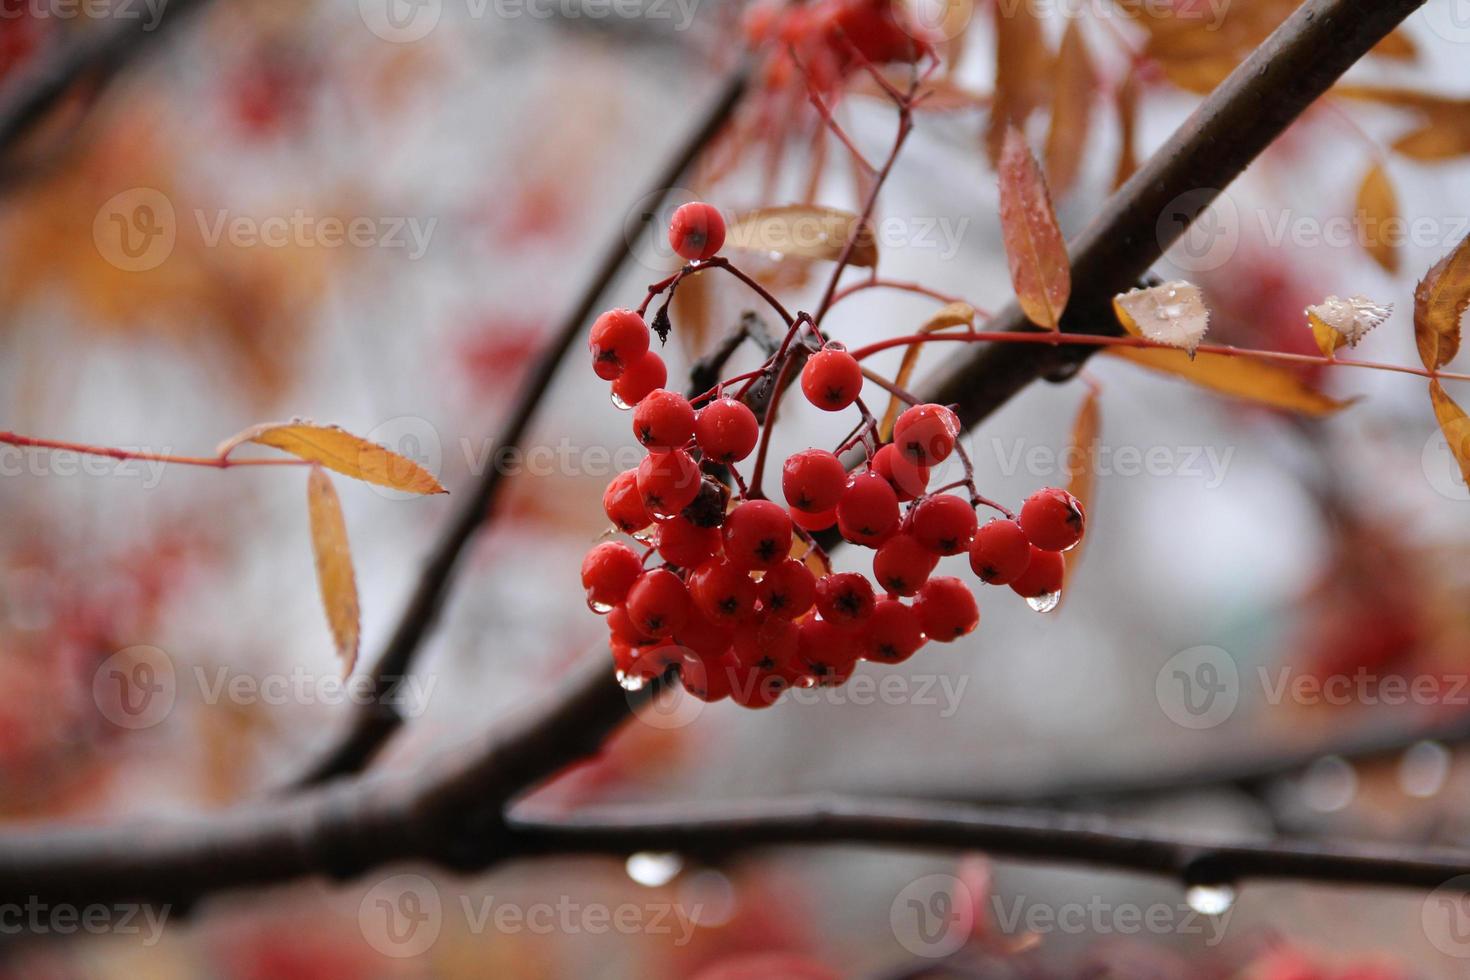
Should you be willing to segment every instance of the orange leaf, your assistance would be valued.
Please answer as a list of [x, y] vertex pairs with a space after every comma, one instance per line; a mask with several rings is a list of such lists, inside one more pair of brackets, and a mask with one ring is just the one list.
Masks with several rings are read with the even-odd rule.
[[1450, 449], [1461, 469], [1463, 479], [1470, 485], [1470, 419], [1457, 403], [1451, 399], [1437, 380], [1430, 380], [1429, 391], [1434, 412]]
[[1360, 240], [1371, 257], [1387, 272], [1394, 275], [1398, 270], [1398, 254], [1394, 243], [1386, 233], [1386, 229], [1398, 221], [1398, 207], [1396, 193], [1388, 174], [1381, 165], [1375, 164], [1365, 176], [1357, 195], [1355, 218], [1360, 230]]
[[1461, 320], [1470, 302], [1470, 237], [1466, 237], [1453, 251], [1434, 266], [1416, 288], [1414, 317], [1416, 341], [1424, 366], [1433, 372], [1455, 358], [1460, 344]]
[[987, 155], [993, 164], [999, 164], [1007, 127], [1022, 126], [1032, 113], [1048, 102], [1054, 65], [1052, 54], [1047, 45], [1044, 28], [1032, 3], [996, 3], [995, 8], [996, 70], [991, 113], [985, 137]]
[[1118, 115], [1120, 147], [1113, 182], [1114, 190], [1122, 186], [1137, 170], [1138, 162], [1135, 150], [1139, 93], [1139, 86], [1136, 71], [1130, 70], [1116, 93]]
[[1070, 293], [1070, 268], [1066, 245], [1056, 221], [1044, 176], [1019, 131], [1012, 127], [1007, 132], [999, 166], [1000, 218], [1012, 281], [1019, 302], [1028, 319], [1040, 326], [1057, 330]]
[[1394, 60], [1409, 61], [1417, 61], [1418, 49], [1412, 39], [1401, 28], [1395, 30], [1386, 36], [1369, 51], [1370, 55]]
[[319, 587], [323, 605], [345, 675], [352, 672], [358, 653], [360, 626], [359, 602], [347, 532], [338, 497], [329, 477], [320, 466], [313, 466], [309, 477], [308, 498], [311, 536]]
[[[1071, 445], [1067, 458], [1072, 468], [1069, 475], [1068, 492], [1080, 502], [1087, 519], [1091, 521], [1096, 482], [1096, 454], [1100, 431], [1100, 410], [1098, 392], [1090, 388], [1074, 421], [1071, 437]], [[1083, 546], [1080, 542], [1065, 554], [1066, 577], [1070, 578], [1082, 552]]]
[[837, 260], [850, 240], [857, 238], [848, 260], [852, 266], [873, 267], [878, 259], [876, 244], [870, 229], [859, 229], [859, 217], [849, 212], [817, 206], [794, 205], [758, 209], [739, 216], [727, 235], [727, 244], [749, 250], [815, 259]]
[[251, 442], [276, 448], [350, 477], [409, 493], [422, 494], [447, 493], [435, 477], [412, 460], [334, 426], [323, 426], [305, 422], [269, 423], [253, 427], [227, 440], [218, 447], [218, 455], [224, 457], [242, 443]]
[[1352, 403], [1337, 401], [1301, 382], [1296, 375], [1279, 367], [1245, 357], [1202, 352], [1191, 359], [1186, 352], [1176, 349], [1111, 347], [1107, 353], [1158, 372], [1171, 374], [1218, 393], [1309, 416], [1329, 416]]
[[1045, 166], [1050, 185], [1057, 195], [1063, 195], [1073, 186], [1083, 159], [1091, 116], [1091, 104], [1097, 88], [1097, 80], [1077, 19], [1069, 21], [1060, 46], [1049, 130], [1044, 152]]
[[[919, 329], [918, 333], [926, 334], [959, 326], [973, 326], [975, 311], [967, 302], [948, 303], [939, 310]], [[917, 343], [907, 346], [894, 382], [896, 387], [907, 388], [918, 359], [919, 351], [922, 345]], [[901, 400], [892, 395], [879, 428], [879, 442], [886, 442], [890, 440], [893, 426], [900, 408]]]

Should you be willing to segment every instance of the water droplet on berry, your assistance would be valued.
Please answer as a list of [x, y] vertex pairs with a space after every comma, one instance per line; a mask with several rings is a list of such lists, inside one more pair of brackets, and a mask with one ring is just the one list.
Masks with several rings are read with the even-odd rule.
[[1061, 590], [1052, 592], [1028, 598], [1024, 600], [1031, 609], [1039, 613], [1047, 613], [1056, 609], [1060, 602], [1062, 595]]
[[655, 520], [660, 522], [672, 520], [675, 517], [679, 516], [678, 512], [663, 512], [657, 509], [649, 508], [649, 513]]
[[615, 605], [598, 601], [589, 596], [587, 602], [588, 608], [594, 613], [598, 615], [605, 615], [611, 612]]
[[624, 867], [630, 879], [639, 884], [654, 888], [663, 886], [673, 880], [683, 868], [683, 860], [678, 854], [672, 853], [638, 852], [629, 856]]
[[1191, 909], [1200, 914], [1215, 916], [1222, 915], [1230, 910], [1236, 900], [1236, 892], [1233, 886], [1226, 884], [1195, 885], [1186, 889], [1185, 900]]
[[619, 670], [615, 672], [615, 677], [618, 683], [625, 691], [634, 692], [641, 690], [646, 684], [644, 677], [633, 675]]
[[615, 390], [610, 393], [610, 398], [613, 404], [617, 409], [625, 411], [631, 410], [634, 407], [628, 403], [619, 396]]

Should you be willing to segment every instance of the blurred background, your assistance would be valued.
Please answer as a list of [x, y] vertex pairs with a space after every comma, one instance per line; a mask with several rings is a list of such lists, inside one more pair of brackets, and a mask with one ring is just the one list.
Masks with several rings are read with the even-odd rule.
[[[25, 435], [196, 456], [252, 423], [297, 417], [339, 424], [424, 463], [452, 495], [419, 499], [340, 480], [363, 608], [363, 672], [376, 657], [455, 498], [484, 471], [519, 382], [615, 238], [634, 252], [603, 304], [630, 307], [677, 264], [660, 238], [635, 233], [650, 181], [744, 58], [756, 66], [741, 109], [658, 213], [699, 195], [728, 212], [804, 201], [857, 211], [863, 188], [838, 143], [826, 137], [767, 22], [774, 12], [721, 0], [334, 3], [221, 0], [173, 12], [143, 1], [5, 0], [0, 16], [0, 95], [26, 86], [57, 54], [129, 17], [163, 19], [116, 78], [81, 84], [11, 151], [0, 209], [0, 426]], [[763, 714], [725, 704], [625, 727], [603, 755], [537, 795], [543, 805], [844, 792], [1073, 806], [1185, 835], [1228, 838], [1269, 832], [1462, 845], [1470, 831], [1470, 766], [1450, 732], [1470, 704], [1466, 490], [1417, 378], [1383, 372], [1312, 369], [1306, 380], [1354, 406], [1320, 421], [1225, 399], [1108, 357], [1096, 357], [1102, 424], [1087, 544], [1058, 611], [1038, 615], [1004, 588], [982, 592], [979, 632], [890, 668], [865, 663], [847, 688], [793, 694]], [[664, 854], [517, 864], [473, 880], [396, 867], [345, 886], [311, 884], [219, 897], [157, 931], [6, 929], [0, 974], [19, 977], [1465, 977], [1470, 946], [1419, 892], [1255, 883], [1191, 896], [1170, 882], [967, 855], [836, 848], [773, 850], [714, 867]], [[0, 701], [0, 807], [9, 821], [76, 821], [207, 810], [265, 795], [326, 746], [352, 711], [315, 586], [301, 472], [288, 468], [217, 470], [104, 459], [0, 445], [0, 652], [10, 693]], [[1470, 231], [1467, 27], [1450, 0], [1434, 0], [1348, 78], [1362, 90], [1323, 99], [1238, 181], [1158, 271], [1205, 287], [1214, 341], [1315, 353], [1302, 310], [1330, 295], [1364, 294], [1396, 311], [1352, 356], [1414, 365], [1413, 283]], [[1050, 174], [1063, 232], [1078, 233], [1113, 188], [1294, 5], [1276, 0], [1008, 3], [906, 9], [949, 61], [879, 204], [881, 271], [999, 310], [1011, 299], [987, 144], [999, 34], [1031, 17], [1049, 59], [1072, 27], [1091, 65], [1082, 114], [1060, 127], [1082, 141], [1075, 175]], [[602, 487], [643, 454], [577, 343], [546, 399], [494, 525], [476, 541], [442, 622], [418, 660], [404, 728], [377, 765], [407, 769], [537, 697], [606, 632], [580, 595], [578, 563], [603, 530]], [[1038, 487], [1068, 483], [1066, 451], [1085, 384], [1035, 384], [966, 437], [984, 494], [1013, 506]], [[666, 355], [674, 379], [750, 306], [736, 283], [695, 281], [680, 292]], [[935, 305], [920, 295], [872, 290], [843, 301], [826, 326], [851, 347], [918, 328]], [[872, 159], [887, 152], [895, 113], [861, 77], [828, 89], [843, 125]], [[106, 710], [107, 671], [144, 663], [174, 686], [167, 705], [141, 719]], [[813, 308], [831, 264], [741, 256], [793, 308]], [[1035, 85], [1024, 122], [1037, 154], [1052, 136], [1064, 61], [1041, 61], [1015, 75]], [[851, 427], [792, 400], [773, 450], [835, 445]], [[1364, 225], [1360, 188], [1379, 166], [1408, 225], [1389, 247]], [[404, 944], [371, 914], [408, 893], [436, 916], [432, 939]], [[956, 353], [938, 343], [923, 351], [916, 379]], [[1219, 688], [1203, 712], [1180, 676]], [[866, 571], [870, 553], [845, 549], [838, 566]], [[899, 351], [870, 362], [891, 377]]]

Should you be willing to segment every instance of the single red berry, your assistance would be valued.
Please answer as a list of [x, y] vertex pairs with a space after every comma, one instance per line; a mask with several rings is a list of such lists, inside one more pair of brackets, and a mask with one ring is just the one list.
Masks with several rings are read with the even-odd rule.
[[893, 442], [903, 454], [921, 464], [930, 465], [944, 461], [953, 450], [960, 430], [959, 420], [951, 410], [944, 406], [929, 403], [910, 407], [899, 416], [894, 427]]
[[978, 529], [970, 549], [970, 562], [972, 569], [981, 580], [994, 585], [1008, 584], [1018, 578], [1026, 569], [1030, 561], [1031, 545], [1025, 533], [1013, 519], [994, 519]]
[[685, 583], [671, 571], [659, 568], [646, 572], [634, 583], [627, 596], [628, 613], [635, 626], [651, 636], [665, 636], [680, 628], [686, 621], [690, 608], [690, 599]]
[[636, 644], [649, 642], [653, 638], [645, 634], [632, 622], [625, 605], [619, 604], [608, 613], [607, 622], [611, 640], [629, 644]]
[[759, 427], [755, 415], [744, 403], [732, 398], [720, 398], [702, 408], [697, 415], [694, 434], [699, 447], [706, 457], [721, 463], [732, 463], [746, 458], [758, 443]]
[[[589, 335], [589, 348], [595, 362], [608, 362], [622, 370], [650, 348], [650, 332], [642, 317], [636, 311], [625, 309], [615, 309], [603, 313], [595, 320]], [[605, 378], [604, 369], [598, 371], [599, 376]]]
[[859, 654], [856, 640], [852, 632], [820, 618], [810, 617], [798, 624], [798, 659], [804, 677], [817, 686], [839, 686], [850, 677]]
[[975, 511], [967, 501], [955, 495], [946, 494], [927, 498], [917, 505], [912, 515], [912, 533], [921, 544], [941, 555], [955, 555], [967, 550], [976, 532], [978, 521]]
[[790, 552], [793, 532], [791, 519], [783, 508], [769, 500], [749, 500], [739, 505], [728, 514], [723, 528], [726, 554], [729, 560], [738, 567], [748, 569], [770, 569], [788, 557]]
[[894, 599], [885, 599], [876, 603], [873, 613], [863, 627], [862, 634], [865, 647], [865, 655], [868, 659], [889, 664], [901, 663], [913, 655], [924, 643], [923, 630], [918, 614], [910, 607]]
[[1032, 544], [1029, 554], [1029, 561], [1025, 571], [1008, 584], [1018, 595], [1028, 599], [1037, 599], [1062, 591], [1065, 575], [1065, 560], [1060, 552], [1042, 549]]
[[693, 576], [688, 586], [694, 601], [685, 622], [674, 634], [675, 640], [699, 656], [709, 659], [717, 658], [729, 651], [733, 637], [733, 630], [729, 625], [713, 621], [702, 612], [699, 601], [693, 591]]
[[763, 612], [790, 620], [797, 619], [811, 609], [816, 599], [816, 581], [814, 575], [804, 563], [795, 559], [787, 559], [766, 572], [758, 584], [757, 591]]
[[689, 261], [702, 261], [714, 257], [723, 246], [726, 236], [726, 229], [723, 217], [715, 206], [702, 202], [691, 202], [677, 208], [672, 216], [669, 232], [669, 241], [676, 254]]
[[733, 656], [729, 659], [730, 699], [745, 708], [754, 709], [768, 708], [777, 702], [789, 685], [781, 674], [756, 667], [743, 666], [736, 663]]
[[756, 584], [751, 580], [747, 572], [734, 566], [727, 561], [716, 558], [702, 564], [690, 574], [688, 586], [694, 603], [702, 614], [718, 624], [732, 624], [748, 618], [755, 613], [757, 594]]
[[794, 524], [809, 532], [824, 531], [834, 526], [837, 522], [836, 507], [817, 513], [811, 513], [792, 508], [790, 512]]
[[898, 528], [900, 516], [896, 493], [886, 480], [874, 473], [866, 472], [850, 477], [836, 508], [839, 529], [845, 539], [854, 543], [876, 547]]
[[627, 680], [647, 682], [659, 678], [663, 672], [663, 659], [655, 653], [659, 649], [654, 643], [642, 644], [631, 644], [615, 640], [610, 645], [616, 672], [620, 680]]
[[793, 508], [810, 513], [818, 513], [835, 508], [847, 483], [848, 475], [840, 460], [832, 453], [818, 449], [807, 449], [795, 453], [784, 462], [782, 472], [782, 490], [787, 503]]
[[671, 452], [650, 454], [636, 468], [636, 482], [645, 510], [656, 521], [667, 520], [677, 515], [694, 500], [700, 491], [701, 475], [698, 465], [684, 449]]
[[[607, 381], [615, 381], [624, 374], [625, 368], [622, 362], [613, 357], [609, 357], [601, 359], [594, 357], [593, 362], [594, 373], [600, 378]], [[652, 352], [646, 352], [644, 356]]]
[[801, 386], [804, 394], [813, 405], [825, 411], [834, 412], [847, 408], [857, 399], [862, 389], [863, 379], [859, 363], [841, 345], [830, 345], [810, 356], [802, 371]]
[[1085, 519], [1081, 504], [1067, 491], [1057, 488], [1045, 488], [1034, 493], [1024, 501], [1018, 521], [1032, 544], [1047, 551], [1066, 551], [1075, 546], [1083, 536]]
[[798, 647], [798, 630], [795, 624], [788, 619], [772, 616], [740, 624], [735, 630], [732, 645], [732, 656], [737, 664], [748, 667], [757, 667], [766, 671], [782, 672], [787, 666], [796, 662]]
[[734, 665], [726, 655], [706, 657], [690, 651], [680, 664], [681, 682], [690, 695], [703, 702], [714, 703], [730, 696], [732, 675]]
[[645, 508], [638, 486], [636, 470], [627, 470], [621, 473], [610, 482], [603, 495], [603, 504], [606, 515], [621, 532], [630, 533], [646, 527], [653, 521]]
[[916, 595], [936, 567], [939, 556], [932, 550], [924, 547], [912, 534], [900, 533], [891, 537], [878, 548], [873, 561], [874, 573], [879, 585], [890, 594], [912, 597]]
[[643, 446], [654, 452], [665, 452], [685, 446], [693, 436], [695, 427], [695, 413], [689, 402], [683, 395], [663, 389], [656, 389], [643, 398], [636, 406], [633, 416], [633, 432]]
[[850, 572], [825, 575], [816, 581], [816, 605], [822, 618], [839, 626], [854, 627], [863, 623], [872, 613], [876, 601], [872, 585], [864, 575]]
[[921, 589], [913, 605], [925, 633], [929, 638], [942, 642], [948, 642], [973, 631], [978, 625], [980, 613], [974, 596], [964, 582], [954, 577], [932, 577]]
[[719, 529], [699, 527], [682, 517], [678, 516], [660, 524], [655, 535], [656, 547], [659, 555], [670, 564], [687, 569], [696, 568], [721, 549], [722, 540]]
[[667, 369], [662, 357], [650, 349], [627, 364], [612, 385], [612, 391], [620, 405], [629, 407], [636, 406], [652, 391], [663, 388], [667, 381]]
[[623, 601], [631, 587], [643, 572], [643, 561], [631, 548], [620, 542], [609, 541], [597, 545], [590, 550], [584, 558], [581, 568], [582, 583], [587, 592], [589, 604], [604, 607], [601, 612]]
[[905, 502], [913, 500], [925, 492], [930, 478], [930, 468], [926, 465], [921, 465], [903, 454], [891, 443], [879, 448], [870, 461], [871, 469], [886, 480], [894, 489], [900, 501]]

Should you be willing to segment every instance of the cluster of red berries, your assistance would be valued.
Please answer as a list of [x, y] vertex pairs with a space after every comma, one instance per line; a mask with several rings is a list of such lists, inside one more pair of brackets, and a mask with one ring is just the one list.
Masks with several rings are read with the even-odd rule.
[[[1080, 542], [1085, 519], [1078, 501], [1061, 489], [1046, 488], [1026, 499], [1017, 519], [996, 519], [980, 527], [972, 500], [928, 487], [931, 469], [955, 452], [961, 423], [951, 410], [938, 404], [916, 404], [897, 417], [891, 442], [876, 449], [861, 472], [849, 473], [835, 453], [813, 448], [794, 453], [782, 465], [781, 487], [786, 507], [763, 497], [758, 486], [733, 499], [725, 481], [736, 465], [758, 449], [760, 424], [747, 404], [716, 389], [694, 401], [662, 387], [666, 373], [639, 312], [613, 309], [594, 323], [589, 343], [595, 370], [632, 409], [632, 432], [649, 453], [638, 466], [615, 477], [604, 492], [604, 510], [615, 528], [646, 547], [643, 555], [619, 540], [599, 543], [585, 556], [581, 574], [591, 608], [606, 615], [617, 674], [630, 689], [678, 667], [687, 691], [706, 701], [729, 697], [748, 708], [769, 706], [790, 686], [829, 686], [844, 683], [860, 658], [893, 665], [905, 661], [930, 639], [948, 643], [975, 630], [980, 614], [974, 594], [960, 578], [932, 575], [941, 557], [968, 554], [972, 570], [985, 583], [1009, 586], [1042, 612], [1054, 606], [1062, 588], [1065, 551]], [[837, 412], [857, 402], [865, 380], [857, 361], [838, 344], [810, 352], [801, 374], [800, 388], [812, 406]], [[685, 205], [675, 216], [670, 241], [681, 255], [709, 259], [723, 240], [723, 225], [708, 205]], [[831, 571], [810, 535], [835, 527], [846, 541], [874, 549], [873, 575]], [[797, 543], [807, 543], [806, 557], [819, 559], [823, 575], [795, 556]]]
[[797, 81], [797, 61], [811, 82], [823, 91], [833, 90], [861, 58], [874, 64], [915, 62], [932, 48], [908, 13], [893, 0], [818, 0], [797, 6], [770, 0], [749, 7], [743, 29], [752, 47], [772, 46], [780, 55], [767, 61], [763, 70], [765, 84], [776, 87]]

